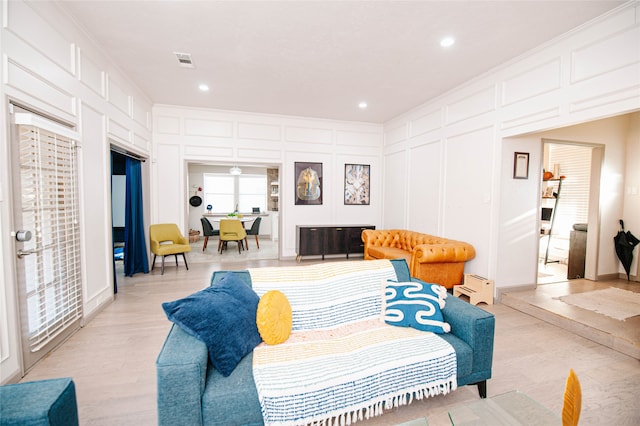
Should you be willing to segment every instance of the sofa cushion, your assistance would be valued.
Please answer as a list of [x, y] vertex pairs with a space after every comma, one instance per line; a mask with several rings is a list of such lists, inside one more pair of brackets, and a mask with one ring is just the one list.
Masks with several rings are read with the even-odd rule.
[[271, 345], [282, 343], [286, 341], [290, 335], [292, 330], [292, 309], [288, 300], [284, 294], [277, 290], [270, 290], [261, 297], [258, 305], [256, 317], [258, 330], [264, 342]]
[[412, 327], [419, 330], [442, 334], [450, 331], [450, 325], [444, 321], [441, 310], [445, 305], [446, 289], [436, 284], [430, 284], [416, 280], [412, 282], [396, 282], [388, 281], [385, 288], [385, 304], [384, 319], [387, 324], [405, 327]]
[[169, 320], [177, 324], [188, 333], [203, 341], [207, 345], [210, 362], [223, 375], [228, 377], [241, 359], [250, 352], [262, 341], [256, 325], [256, 314], [259, 298], [252, 289], [231, 273], [212, 286], [179, 300], [162, 303], [163, 308]]
[[369, 255], [377, 259], [405, 259], [409, 265], [410, 264], [412, 252], [404, 250], [400, 248], [393, 247], [371, 246], [368, 251]]

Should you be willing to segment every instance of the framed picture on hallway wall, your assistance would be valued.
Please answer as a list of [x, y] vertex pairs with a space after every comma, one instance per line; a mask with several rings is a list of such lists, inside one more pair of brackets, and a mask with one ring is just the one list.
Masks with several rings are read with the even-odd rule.
[[370, 205], [370, 165], [354, 164], [345, 164], [344, 189], [344, 205]]
[[322, 163], [300, 162], [295, 162], [295, 177], [296, 181], [295, 188], [295, 205], [323, 205], [322, 170]]
[[529, 153], [515, 152], [514, 155], [514, 166], [513, 179], [528, 179], [529, 167]]

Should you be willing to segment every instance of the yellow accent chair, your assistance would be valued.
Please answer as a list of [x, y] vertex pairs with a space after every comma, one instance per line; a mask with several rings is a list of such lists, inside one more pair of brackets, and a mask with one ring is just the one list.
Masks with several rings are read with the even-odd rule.
[[581, 386], [577, 376], [571, 368], [566, 381], [562, 413], [562, 426], [577, 426], [580, 417], [582, 397]]
[[226, 249], [228, 241], [235, 241], [238, 245], [238, 252], [241, 253], [241, 249], [244, 249], [243, 242], [247, 237], [246, 231], [241, 221], [236, 219], [220, 219], [220, 237], [218, 247], [219, 254], [222, 254], [222, 248]]
[[166, 256], [174, 255], [178, 267], [178, 260], [177, 255], [182, 254], [187, 271], [189, 270], [185, 254], [191, 250], [188, 239], [182, 235], [177, 225], [170, 223], [165, 224], [159, 224], [151, 225], [149, 230], [150, 248], [154, 256], [152, 264], [152, 271], [155, 265], [156, 256], [162, 256], [162, 274], [164, 274], [164, 261]]

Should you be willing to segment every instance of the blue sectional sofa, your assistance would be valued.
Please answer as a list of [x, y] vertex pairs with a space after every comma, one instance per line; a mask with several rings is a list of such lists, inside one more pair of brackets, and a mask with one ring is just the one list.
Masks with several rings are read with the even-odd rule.
[[[207, 346], [200, 340], [187, 333], [177, 325], [173, 325], [157, 359], [158, 425], [260, 425], [264, 423], [252, 370], [253, 352], [244, 357], [229, 376], [225, 377], [213, 368], [208, 358]], [[446, 306], [442, 311], [444, 319], [451, 327], [451, 332], [439, 335], [454, 347], [457, 366], [457, 386], [477, 385], [481, 397], [486, 397], [486, 381], [491, 378], [495, 321], [493, 315], [460, 299], [451, 296], [446, 299]], [[251, 285], [251, 275], [246, 271], [217, 271], [212, 275], [211, 286], [215, 284], [227, 274], [232, 273], [241, 278], [246, 284]], [[412, 281], [407, 264], [404, 260], [392, 260], [398, 281]]]

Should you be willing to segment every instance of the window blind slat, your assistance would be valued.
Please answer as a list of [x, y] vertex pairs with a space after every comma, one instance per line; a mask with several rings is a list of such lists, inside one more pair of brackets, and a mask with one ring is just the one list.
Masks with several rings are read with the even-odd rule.
[[588, 147], [564, 144], [551, 144], [549, 148], [549, 163], [546, 170], [553, 170], [553, 164], [559, 165], [560, 175], [567, 176], [563, 181], [558, 204], [554, 226], [554, 235], [569, 238], [574, 223], [588, 223], [588, 216], [592, 149]]

